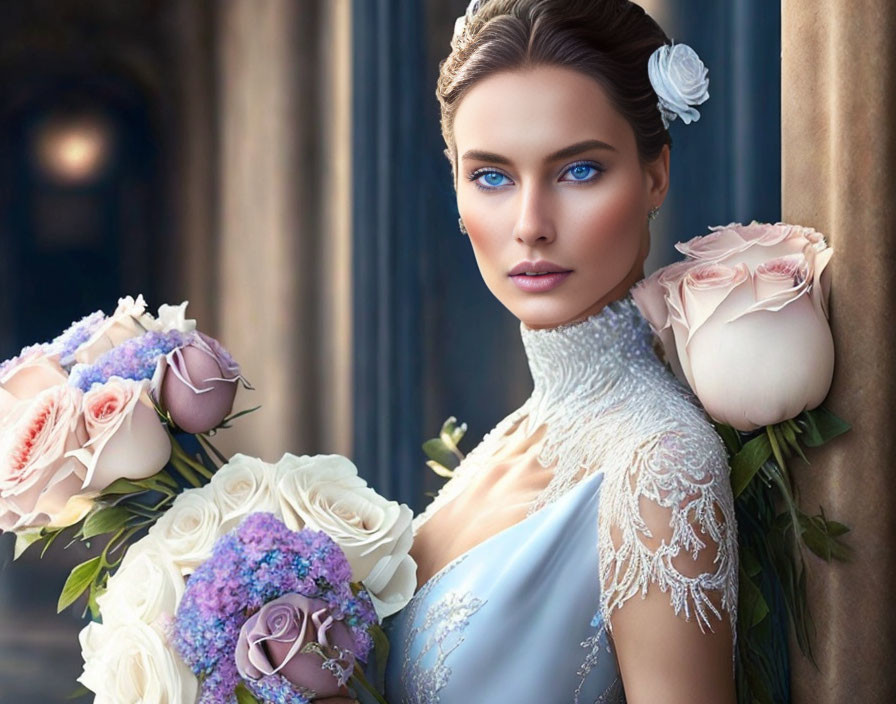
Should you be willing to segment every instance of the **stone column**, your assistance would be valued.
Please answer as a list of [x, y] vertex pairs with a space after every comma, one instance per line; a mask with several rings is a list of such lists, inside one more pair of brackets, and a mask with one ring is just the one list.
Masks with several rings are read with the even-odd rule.
[[350, 6], [348, 0], [228, 0], [218, 5], [219, 218], [215, 305], [221, 339], [239, 361], [257, 392], [240, 392], [240, 408], [263, 404], [261, 409], [239, 420], [221, 438], [227, 452], [238, 451], [276, 461], [286, 450], [300, 455], [327, 451], [350, 454], [351, 423], [350, 404], [350, 200], [348, 171], [350, 136], [349, 36]]
[[892, 589], [896, 581], [896, 471], [896, 434], [893, 430], [893, 411], [896, 404], [896, 355], [892, 320], [896, 303], [896, 140], [896, 3], [886, 0], [782, 0], [782, 219], [789, 222], [812, 226], [826, 235], [835, 252], [832, 264], [831, 319], [837, 353], [835, 375], [827, 406], [852, 424], [852, 430], [809, 456], [811, 467], [796, 463], [802, 506], [813, 513], [821, 503], [829, 516], [852, 526], [848, 539], [856, 550], [852, 563], [827, 565], [810, 554], [809, 599], [817, 630], [815, 642], [818, 671], [792, 646], [794, 703], [896, 702], [896, 672], [891, 665], [896, 628]]

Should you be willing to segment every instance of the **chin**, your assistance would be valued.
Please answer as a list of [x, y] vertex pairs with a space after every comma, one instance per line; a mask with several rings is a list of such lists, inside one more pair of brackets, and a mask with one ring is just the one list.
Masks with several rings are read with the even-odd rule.
[[515, 311], [511, 309], [519, 320], [524, 323], [527, 327], [534, 329], [539, 328], [553, 328], [567, 323], [584, 316], [579, 313], [568, 310], [548, 309], [534, 310], [530, 307], [520, 306]]

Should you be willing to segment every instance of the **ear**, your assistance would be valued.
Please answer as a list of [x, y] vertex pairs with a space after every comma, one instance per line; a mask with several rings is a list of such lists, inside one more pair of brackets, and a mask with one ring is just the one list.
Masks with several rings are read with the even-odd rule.
[[658, 157], [651, 162], [647, 163], [644, 167], [648, 192], [648, 201], [652, 207], [659, 207], [664, 200], [669, 187], [670, 173], [670, 152], [669, 145], [665, 143]]

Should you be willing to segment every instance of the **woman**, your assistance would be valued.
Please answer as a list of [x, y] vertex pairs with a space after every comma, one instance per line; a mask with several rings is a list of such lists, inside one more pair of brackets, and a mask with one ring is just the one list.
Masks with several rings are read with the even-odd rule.
[[633, 303], [630, 290], [641, 278], [650, 243], [649, 222], [669, 188], [669, 118], [696, 119], [694, 107], [658, 101], [656, 65], [648, 72], [651, 54], [671, 41], [642, 8], [625, 0], [487, 0], [473, 3], [457, 26], [450, 56], [442, 63], [437, 93], [442, 109], [442, 128], [454, 176], [462, 231], [468, 235], [483, 279], [495, 297], [517, 317], [535, 387], [530, 398], [484, 437], [425, 511], [415, 518], [412, 554], [418, 564], [418, 590], [407, 607], [385, 621], [392, 646], [386, 673], [386, 697], [390, 703], [618, 702], [641, 704], [734, 702], [733, 657], [737, 592], [737, 536], [725, 448], [696, 400], [654, 353], [650, 328]]

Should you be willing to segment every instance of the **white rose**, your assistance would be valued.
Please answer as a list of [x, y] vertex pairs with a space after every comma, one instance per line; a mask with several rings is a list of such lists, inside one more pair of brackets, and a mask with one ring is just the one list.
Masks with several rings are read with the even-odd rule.
[[279, 503], [273, 494], [276, 480], [276, 467], [257, 458], [238, 453], [231, 458], [228, 463], [216, 471], [209, 485], [221, 515], [221, 523], [218, 534], [223, 535], [238, 524], [245, 517], [254, 512], [279, 513]]
[[211, 556], [213, 546], [218, 534], [221, 521], [220, 512], [211, 489], [207, 484], [205, 487], [186, 490], [177, 497], [169, 510], [150, 528], [149, 533], [163, 542], [171, 559], [183, 575], [190, 574], [201, 564]]
[[196, 320], [186, 318], [186, 308], [189, 302], [185, 301], [177, 306], [166, 304], [159, 305], [157, 317], [153, 329], [162, 332], [169, 332], [175, 330], [182, 333], [189, 333], [196, 329]]
[[400, 609], [410, 600], [416, 585], [416, 563], [407, 555], [413, 540], [411, 509], [406, 505], [385, 499], [368, 486], [349, 459], [340, 455], [296, 456], [286, 453], [278, 464], [279, 476], [276, 490], [286, 525], [294, 530], [305, 527], [326, 532], [343, 550], [352, 568], [352, 581], [361, 581], [375, 599], [374, 604], [381, 619]]
[[95, 693], [95, 704], [121, 704], [125, 702], [139, 702], [143, 704], [195, 703], [198, 692], [198, 680], [158, 631], [141, 621], [132, 620], [110, 626], [93, 622], [89, 623], [79, 634], [85, 668], [77, 680]]
[[709, 96], [707, 75], [708, 71], [694, 50], [688, 44], [663, 45], [653, 52], [648, 61], [648, 73], [650, 81], [659, 98], [660, 111], [666, 128], [671, 120], [679, 115], [686, 125], [699, 119], [700, 113], [692, 106], [705, 102]]
[[369, 593], [378, 617], [382, 619], [402, 609], [411, 599], [416, 588], [417, 578], [417, 562], [408, 554], [403, 554], [397, 547], [394, 555], [383, 557], [363, 582]]
[[147, 535], [129, 548], [120, 568], [109, 578], [106, 591], [96, 599], [105, 625], [136, 619], [150, 625], [160, 625], [173, 618], [185, 588], [185, 582], [180, 570], [170, 557], [166, 545], [155, 536]]
[[136, 300], [130, 296], [120, 298], [115, 312], [101, 324], [89, 339], [78, 347], [74, 354], [74, 358], [78, 363], [91, 364], [104, 353], [110, 350], [126, 340], [143, 334], [149, 330], [154, 329], [156, 324], [151, 315], [145, 312], [145, 302], [141, 293]]

